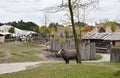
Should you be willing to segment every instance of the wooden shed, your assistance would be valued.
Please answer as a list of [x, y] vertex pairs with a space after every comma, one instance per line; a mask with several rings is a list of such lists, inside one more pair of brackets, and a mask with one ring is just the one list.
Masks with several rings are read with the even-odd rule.
[[97, 49], [98, 48], [99, 50], [99, 48], [102, 49], [106, 49], [103, 51], [107, 50], [110, 46], [120, 46], [120, 32], [116, 32], [112, 33], [88, 33], [82, 38], [85, 43], [95, 43]]

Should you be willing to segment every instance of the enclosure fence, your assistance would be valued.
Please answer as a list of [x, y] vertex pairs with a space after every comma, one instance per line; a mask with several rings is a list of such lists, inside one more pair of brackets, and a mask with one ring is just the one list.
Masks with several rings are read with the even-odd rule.
[[[80, 44], [79, 45], [79, 51], [81, 52], [79, 52], [81, 55], [81, 59], [84, 60], [92, 60], [96, 58], [96, 51], [95, 44], [94, 43], [84, 44], [86, 43], [82, 43]], [[60, 41], [51, 41], [50, 44], [50, 49], [55, 51], [59, 51], [61, 49], [67, 49], [71, 50], [75, 49], [75, 45], [74, 40], [65, 40], [64, 42]]]

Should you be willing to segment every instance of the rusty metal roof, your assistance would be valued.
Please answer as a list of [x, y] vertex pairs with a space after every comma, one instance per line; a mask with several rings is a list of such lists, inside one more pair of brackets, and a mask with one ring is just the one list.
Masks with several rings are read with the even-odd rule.
[[120, 32], [108, 33], [92, 33], [90, 32], [86, 34], [82, 39], [95, 39], [108, 40], [112, 40], [110, 41], [116, 40], [120, 40]]

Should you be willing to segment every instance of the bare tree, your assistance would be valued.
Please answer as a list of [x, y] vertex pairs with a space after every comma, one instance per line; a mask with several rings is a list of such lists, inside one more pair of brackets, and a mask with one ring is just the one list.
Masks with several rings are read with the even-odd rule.
[[49, 21], [49, 17], [47, 13], [45, 13], [44, 16], [44, 25], [47, 26]]
[[74, 19], [74, 15], [73, 11], [72, 2], [71, 0], [68, 0], [68, 4], [70, 13], [72, 26], [74, 38], [76, 51], [77, 53], [77, 63], [81, 63], [81, 56], [79, 52], [79, 45], [77, 41], [77, 34], [75, 28]]
[[[74, 12], [74, 20], [75, 22], [82, 22], [85, 23], [85, 21], [90, 12], [93, 10], [95, 10], [98, 7], [99, 0], [78, 0], [76, 5], [74, 5], [74, 7], [73, 7], [73, 12]], [[67, 16], [69, 18], [64, 20], [61, 20], [62, 23], [64, 23], [65, 25], [69, 25], [70, 19], [71, 18], [69, 13], [69, 10], [67, 10], [67, 13], [65, 13], [65, 16]], [[78, 23], [79, 24], [79, 23]], [[78, 26], [79, 26], [79, 25]]]
[[[74, 20], [76, 20], [74, 19], [74, 11], [76, 8], [78, 8], [79, 5], [79, 8], [83, 6], [87, 6], [89, 3], [88, 4], [85, 4], [83, 5], [83, 4], [81, 4], [81, 2], [80, 2], [81, 0], [62, 0], [61, 4], [53, 7], [49, 7], [40, 11], [53, 12], [54, 13], [54, 12], [59, 12], [59, 11], [66, 11], [66, 10], [69, 11], [70, 14], [70, 19], [71, 19], [72, 29], [73, 30], [74, 42], [75, 42], [76, 53], [77, 52], [77, 59], [78, 60], [77, 63], [81, 63], [81, 56], [79, 52], [79, 44], [78, 43], [77, 33], [76, 33], [75, 24], [74, 24]], [[91, 2], [96, 0], [84, 0], [84, 1], [91, 1]], [[97, 0], [96, 1], [97, 1]]]
[[80, 21], [80, 17], [82, 17], [82, 22], [85, 22], [86, 18], [92, 10], [96, 8], [99, 2], [99, 0], [81, 0], [77, 2], [79, 3], [74, 6], [74, 9], [75, 7], [74, 12], [76, 16], [75, 16], [77, 19], [79, 23]]

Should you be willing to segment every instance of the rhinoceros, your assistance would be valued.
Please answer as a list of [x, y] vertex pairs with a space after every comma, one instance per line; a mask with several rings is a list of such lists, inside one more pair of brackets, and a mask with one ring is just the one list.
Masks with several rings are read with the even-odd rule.
[[62, 57], [67, 65], [68, 63], [69, 65], [69, 60], [71, 59], [75, 59], [78, 64], [77, 55], [77, 54], [75, 50], [68, 50], [63, 49], [59, 50], [56, 54], [55, 52], [56, 57]]

